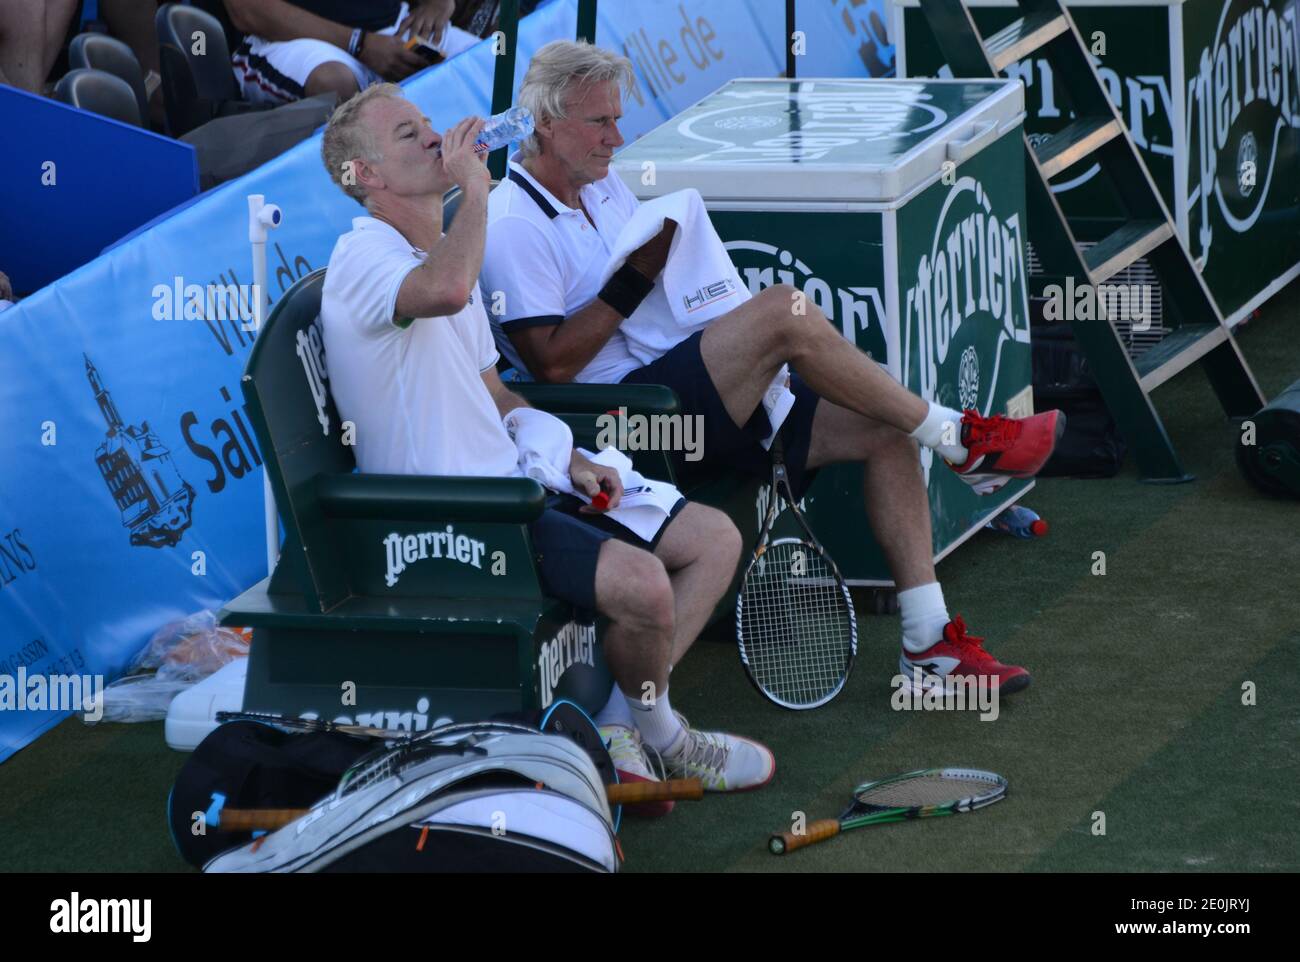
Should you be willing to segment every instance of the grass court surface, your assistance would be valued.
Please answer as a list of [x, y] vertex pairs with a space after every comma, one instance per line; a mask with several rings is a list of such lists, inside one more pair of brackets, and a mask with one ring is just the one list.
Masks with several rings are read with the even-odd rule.
[[[1047, 538], [1031, 543], [984, 531], [938, 567], [949, 605], [1002, 661], [1026, 665], [1035, 677], [1029, 690], [1003, 700], [997, 721], [981, 722], [976, 712], [895, 712], [888, 707], [899, 644], [898, 618], [859, 614], [860, 652], [846, 691], [826, 708], [797, 714], [772, 707], [751, 688], [740, 665], [730, 625], [715, 626], [674, 673], [673, 703], [701, 728], [723, 727], [767, 741], [778, 757], [775, 781], [760, 791], [679, 804], [672, 815], [656, 821], [625, 820], [622, 841], [628, 871], [1037, 871], [1296, 871], [1300, 864], [1295, 838], [1300, 772], [1300, 504], [1261, 496], [1239, 475], [1232, 455], [1238, 431], [1225, 420], [1205, 378], [1193, 370], [1158, 390], [1154, 398], [1181, 457], [1198, 481], [1174, 487], [1140, 484], [1130, 456], [1119, 478], [1099, 481], [1044, 480], [1023, 500], [1052, 524]], [[71, 718], [0, 766], [0, 871], [188, 871], [168, 839], [163, 807], [184, 756], [165, 747], [161, 723], [88, 727]], [[838, 815], [855, 783], [900, 771], [943, 764], [985, 768], [1008, 777], [1008, 799], [976, 815], [864, 829], [783, 858], [768, 855], [765, 840], [799, 809], [811, 820]], [[1269, 398], [1300, 377], [1300, 284], [1292, 284], [1239, 332], [1239, 343]], [[1094, 551], [1106, 552], [1106, 576], [1091, 575]], [[1105, 812], [1106, 836], [1092, 835], [1092, 812]], [[1256, 684], [1256, 706], [1242, 706], [1242, 683]]]

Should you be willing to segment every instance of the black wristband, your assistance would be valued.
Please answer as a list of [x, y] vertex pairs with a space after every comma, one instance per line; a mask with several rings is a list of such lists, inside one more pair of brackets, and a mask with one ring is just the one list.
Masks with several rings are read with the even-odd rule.
[[645, 298], [653, 290], [654, 281], [648, 279], [626, 262], [609, 279], [597, 296], [624, 318], [630, 317]]

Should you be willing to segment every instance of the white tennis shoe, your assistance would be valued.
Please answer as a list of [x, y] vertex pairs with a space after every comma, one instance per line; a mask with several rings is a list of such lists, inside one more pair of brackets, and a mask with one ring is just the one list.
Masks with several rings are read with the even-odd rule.
[[[638, 731], [622, 725], [609, 725], [599, 727], [600, 735], [605, 744], [618, 775], [620, 782], [660, 781]], [[641, 817], [659, 817], [670, 813], [675, 805], [671, 799], [630, 804], [623, 807], [628, 814]]]
[[685, 731], [662, 756], [668, 778], [700, 778], [706, 791], [731, 792], [758, 788], [768, 783], [775, 774], [775, 757], [767, 747], [756, 741], [727, 733], [698, 731], [691, 728], [685, 718], [676, 713]]

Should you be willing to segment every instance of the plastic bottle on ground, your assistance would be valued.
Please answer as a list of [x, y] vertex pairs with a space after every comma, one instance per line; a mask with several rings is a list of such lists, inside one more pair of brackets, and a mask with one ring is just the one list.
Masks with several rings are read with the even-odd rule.
[[1019, 505], [1012, 505], [985, 524], [986, 528], [1026, 539], [1030, 539], [1046, 535], [1048, 531], [1048, 524], [1029, 508]]

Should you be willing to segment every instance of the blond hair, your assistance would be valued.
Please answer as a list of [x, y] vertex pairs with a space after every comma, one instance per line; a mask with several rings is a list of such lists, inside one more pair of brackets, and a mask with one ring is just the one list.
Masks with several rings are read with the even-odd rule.
[[[565, 117], [565, 98], [570, 89], [588, 84], [617, 81], [623, 93], [627, 93], [633, 82], [632, 64], [626, 57], [604, 50], [584, 41], [578, 42], [561, 40], [546, 44], [532, 57], [517, 98], [517, 104], [530, 110], [539, 125], [545, 117], [560, 119]], [[533, 133], [520, 143], [523, 156], [534, 156], [541, 151], [540, 139]]]
[[405, 99], [401, 87], [391, 83], [379, 83], [364, 89], [339, 106], [333, 113], [326, 127], [321, 144], [322, 159], [332, 180], [349, 196], [365, 207], [366, 195], [364, 188], [356, 182], [355, 173], [351, 168], [354, 161], [360, 159], [372, 164], [383, 159], [372, 131], [360, 119], [361, 110], [370, 102], [379, 99]]

